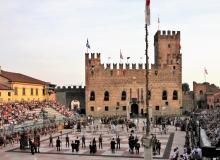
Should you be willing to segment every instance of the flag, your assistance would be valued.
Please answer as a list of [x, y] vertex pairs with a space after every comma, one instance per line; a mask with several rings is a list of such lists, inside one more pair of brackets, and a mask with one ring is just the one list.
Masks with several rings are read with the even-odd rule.
[[123, 56], [120, 49], [120, 59], [123, 59]]
[[158, 30], [160, 30], [160, 19], [158, 15]]
[[86, 46], [89, 50], [90, 49], [90, 45], [88, 39], [87, 40]]
[[205, 69], [204, 67], [204, 72], [207, 76], [208, 74], [206, 67]]
[[131, 58], [129, 57], [127, 57], [127, 60]]
[[145, 23], [148, 27], [150, 24], [150, 0], [146, 0], [145, 13]]

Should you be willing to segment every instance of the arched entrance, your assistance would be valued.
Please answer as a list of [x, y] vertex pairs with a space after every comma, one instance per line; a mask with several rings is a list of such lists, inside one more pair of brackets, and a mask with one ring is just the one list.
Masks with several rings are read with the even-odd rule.
[[139, 114], [139, 108], [138, 104], [135, 103], [131, 105], [131, 116], [138, 116]]
[[78, 111], [80, 108], [80, 102], [77, 100], [72, 100], [71, 105], [71, 110]]

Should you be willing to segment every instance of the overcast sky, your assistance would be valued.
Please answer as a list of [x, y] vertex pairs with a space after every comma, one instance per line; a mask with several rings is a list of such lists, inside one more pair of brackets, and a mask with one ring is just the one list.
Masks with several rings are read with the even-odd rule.
[[[0, 65], [4, 70], [23, 73], [34, 77], [60, 85], [77, 85], [84, 84], [84, 54], [86, 51], [86, 40], [88, 37], [91, 47], [91, 52], [101, 52], [102, 62], [108, 62], [108, 57], [111, 57], [111, 62], [119, 62], [120, 48], [124, 57], [131, 57], [130, 62], [144, 62], [145, 43], [144, 16], [145, 0], [0, 0]], [[193, 81], [204, 82], [204, 66], [208, 71], [207, 81], [220, 85], [220, 55], [220, 0], [181, 0], [152, 0], [151, 6], [152, 24], [149, 31], [150, 51], [150, 62], [154, 64], [153, 37], [157, 30], [157, 18], [160, 17], [160, 30], [177, 30], [181, 31], [181, 42], [183, 58], [183, 82], [188, 82], [191, 86]], [[143, 56], [143, 60], [139, 59]]]

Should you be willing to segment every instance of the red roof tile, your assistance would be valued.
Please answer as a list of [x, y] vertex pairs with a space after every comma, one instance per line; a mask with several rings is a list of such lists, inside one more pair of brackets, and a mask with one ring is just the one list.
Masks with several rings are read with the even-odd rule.
[[13, 90], [11, 88], [5, 85], [0, 83], [0, 90]]
[[1, 70], [1, 72], [0, 76], [4, 77], [10, 81], [13, 82], [29, 83], [34, 84], [39, 84], [46, 85], [50, 83], [48, 83], [34, 78], [18, 73], [10, 72]]

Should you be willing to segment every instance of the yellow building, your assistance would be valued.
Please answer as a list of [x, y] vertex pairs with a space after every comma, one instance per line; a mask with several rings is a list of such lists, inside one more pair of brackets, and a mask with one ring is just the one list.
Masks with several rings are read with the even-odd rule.
[[[50, 100], [51, 87], [55, 87], [56, 86], [49, 83], [33, 78], [29, 76], [18, 73], [10, 72], [1, 70], [1, 67], [0, 69], [0, 82], [3, 86], [1, 87], [4, 89], [3, 85], [4, 86], [9, 88], [3, 91], [2, 89], [2, 101], [9, 101], [7, 100], [14, 101], [39, 101]], [[11, 94], [10, 95], [8, 90], [10, 90]], [[11, 96], [6, 96], [9, 95]], [[3, 97], [4, 95], [4, 99]]]
[[5, 85], [0, 83], [0, 104], [2, 102], [6, 102], [11, 101], [13, 92], [13, 90], [9, 87]]

